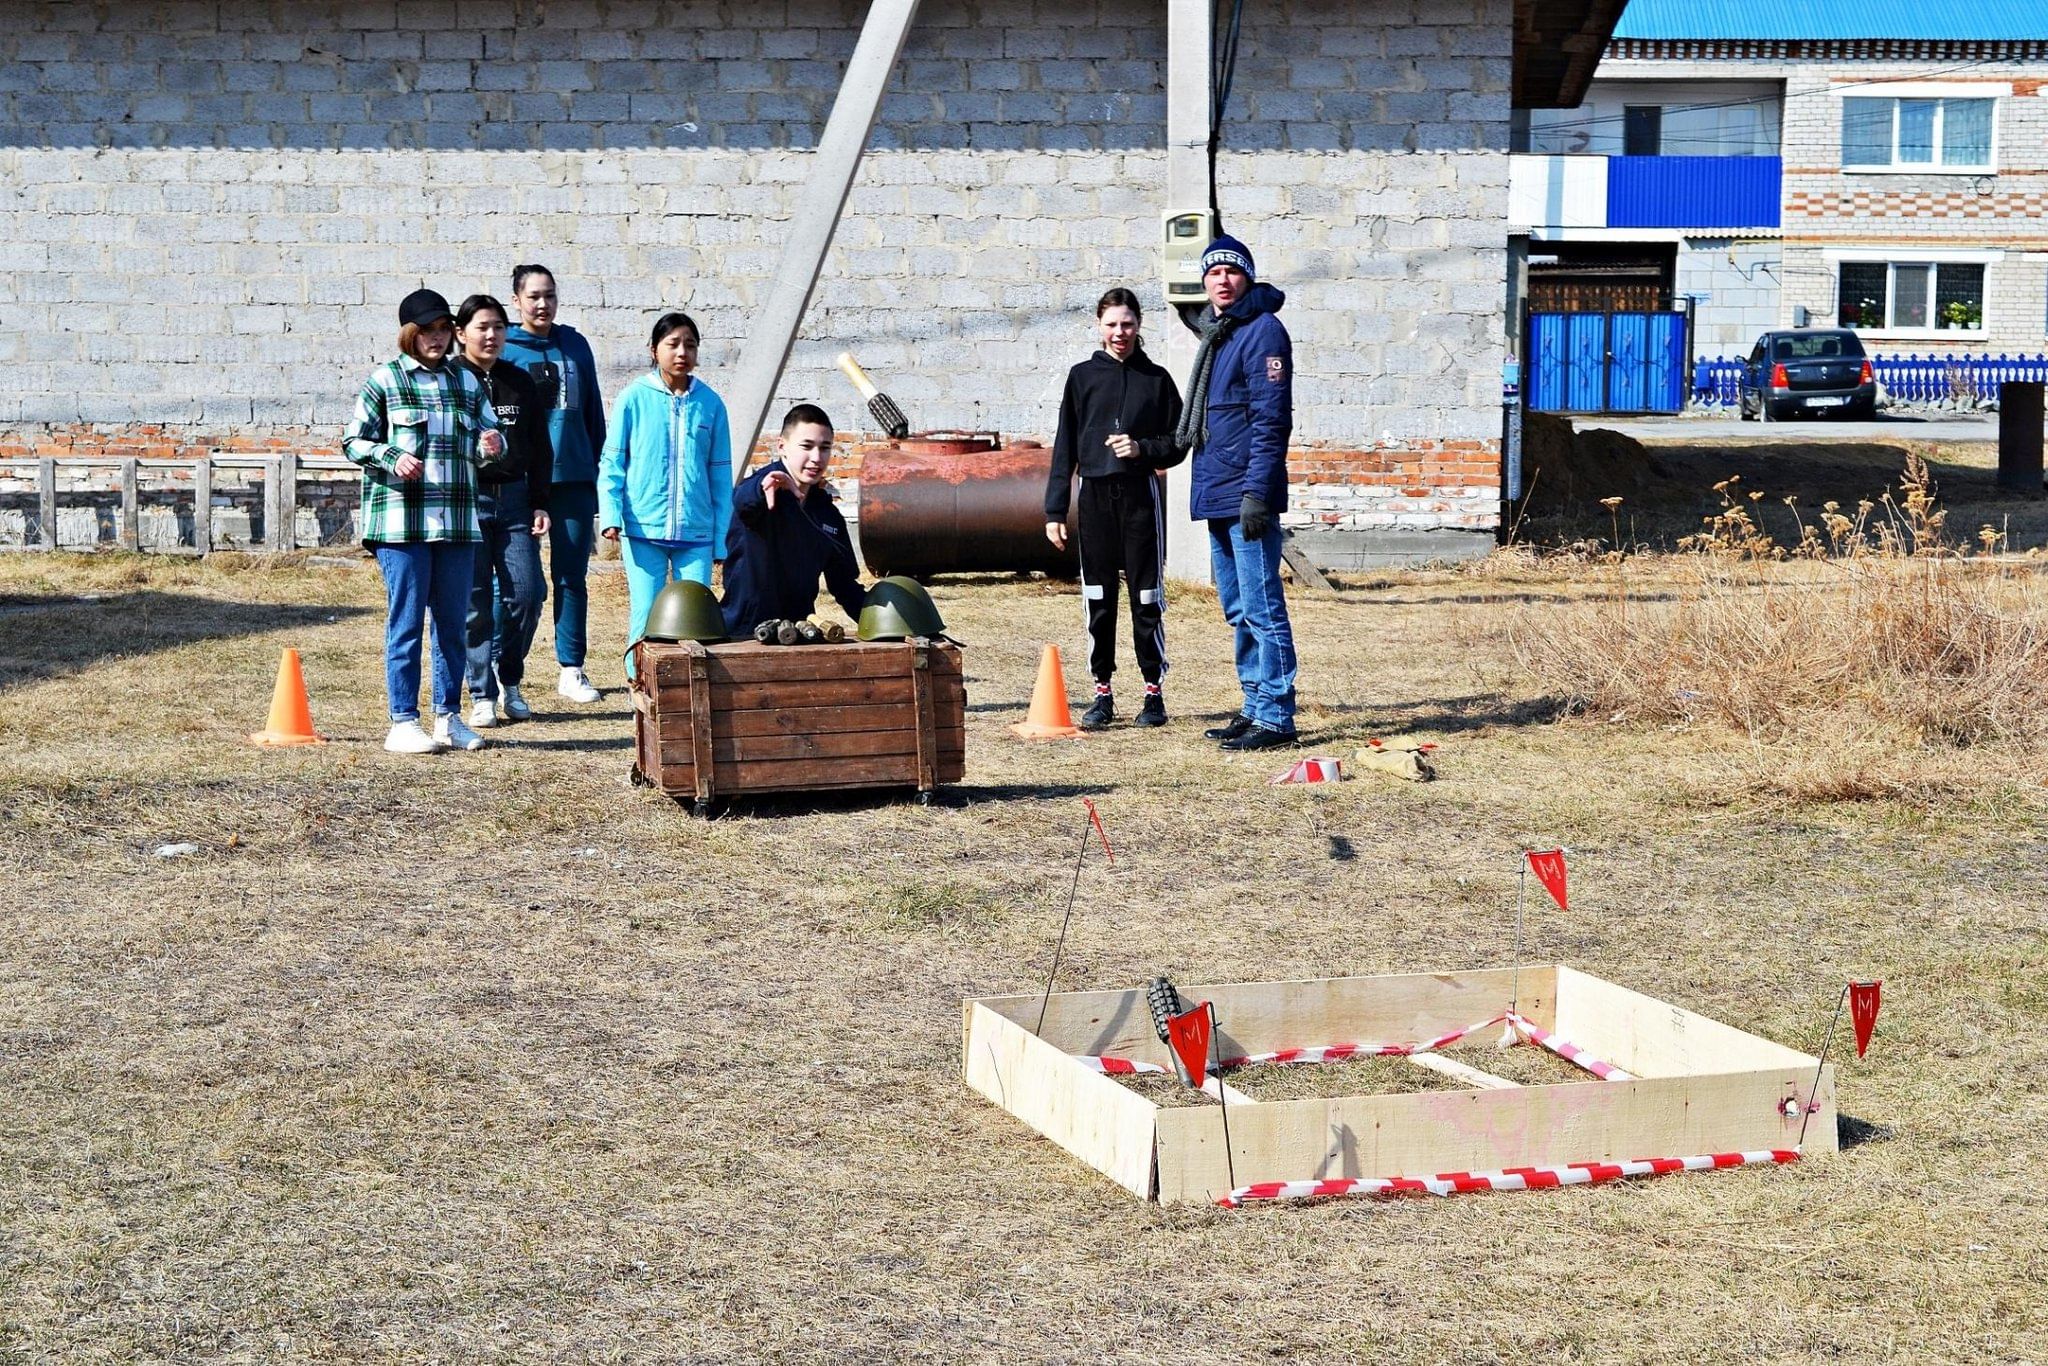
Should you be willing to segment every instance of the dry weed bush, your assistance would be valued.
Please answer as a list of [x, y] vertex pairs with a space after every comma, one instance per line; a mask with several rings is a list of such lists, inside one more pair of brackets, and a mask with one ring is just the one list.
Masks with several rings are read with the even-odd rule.
[[[1848, 514], [1830, 502], [1790, 548], [1763, 534], [1749, 512], [1760, 496], [1729, 481], [1717, 486], [1724, 504], [1676, 558], [1656, 563], [1617, 556], [1615, 586], [1604, 597], [1533, 616], [1510, 634], [1518, 660], [1568, 707], [1610, 718], [1670, 723], [1717, 719], [1759, 742], [1798, 741], [1863, 748], [1876, 744], [1947, 748], [1996, 746], [2020, 756], [2048, 743], [2048, 673], [2040, 651], [2048, 629], [2048, 600], [2033, 561], [2001, 556], [2005, 538], [1987, 526], [1970, 546], [1949, 539], [1924, 464], [1911, 457], [1898, 492]], [[1802, 772], [1784, 775], [1800, 793], [1820, 800], [1883, 794], [1899, 783], [1892, 768], [1842, 754], [1833, 762], [1810, 750]]]

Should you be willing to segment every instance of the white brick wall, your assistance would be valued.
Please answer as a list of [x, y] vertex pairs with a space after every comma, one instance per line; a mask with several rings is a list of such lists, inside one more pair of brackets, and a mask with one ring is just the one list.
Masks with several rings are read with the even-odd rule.
[[[537, 258], [558, 271], [566, 320], [592, 336], [612, 391], [642, 364], [645, 327], [663, 307], [688, 307], [704, 326], [706, 375], [715, 386], [731, 367], [865, 7], [856, 0], [655, 0], [272, 3], [63, 2], [14, 5], [0, 43], [0, 422], [339, 423], [363, 372], [393, 348], [396, 299], [423, 281], [450, 295], [507, 291], [511, 264]], [[1156, 302], [1164, 171], [1164, 13], [1149, 5], [1078, 0], [926, 0], [780, 398], [820, 398], [850, 419], [856, 404], [829, 359], [851, 345], [923, 426], [979, 426], [1046, 434], [1064, 368], [1088, 350], [1093, 299], [1122, 282]], [[1511, 0], [1278, 0], [1252, 7], [1219, 176], [1225, 218], [1284, 290], [1298, 350], [1299, 440], [1329, 445], [1498, 438]]]

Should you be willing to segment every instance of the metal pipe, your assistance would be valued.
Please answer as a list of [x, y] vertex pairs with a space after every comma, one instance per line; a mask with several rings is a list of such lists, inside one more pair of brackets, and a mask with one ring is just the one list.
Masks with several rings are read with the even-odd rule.
[[930, 433], [866, 453], [861, 462], [858, 540], [865, 563], [874, 574], [907, 574], [921, 579], [936, 574], [974, 572], [1041, 572], [1070, 579], [1079, 576], [1074, 504], [1070, 504], [1068, 549], [1056, 550], [1045, 536], [1044, 496], [1051, 465], [1050, 447], [1023, 443], [1004, 448], [993, 433]]

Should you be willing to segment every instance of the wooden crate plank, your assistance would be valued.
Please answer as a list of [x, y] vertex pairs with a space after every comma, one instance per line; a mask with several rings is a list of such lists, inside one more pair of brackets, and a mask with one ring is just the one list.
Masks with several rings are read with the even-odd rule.
[[741, 791], [796, 791], [825, 786], [871, 785], [876, 786], [915, 784], [915, 755], [903, 754], [857, 758], [768, 760], [727, 765], [715, 774], [715, 791], [719, 794]]
[[692, 755], [695, 796], [700, 802], [709, 800], [716, 791], [711, 729], [709, 722], [713, 712], [707, 655], [703, 647], [693, 642], [685, 645], [692, 716], [698, 722], [692, 729], [690, 751]]
[[786, 735], [724, 738], [713, 737], [712, 747], [714, 760], [722, 766], [729, 762], [749, 763], [758, 761], [809, 758], [859, 758], [917, 754], [917, 735], [910, 730], [809, 735]]
[[933, 692], [934, 682], [930, 667], [931, 650], [928, 644], [913, 641], [908, 647], [908, 651], [917, 721], [915, 736], [917, 784], [920, 791], [929, 792], [936, 787], [936, 753], [937, 743]]
[[1106, 1076], [1091, 1072], [1011, 1020], [969, 1000], [964, 1011], [963, 1071], [967, 1085], [1142, 1200], [1151, 1198], [1154, 1122], [1159, 1111], [1152, 1103]]
[[[1516, 1166], [1676, 1156], [1789, 1147], [1798, 1140], [1799, 1119], [1779, 1109], [1788, 1096], [1804, 1098], [1812, 1073], [1789, 1067], [1770, 1071], [1489, 1090], [1439, 1091], [1266, 1103], [1231, 1113], [1232, 1156], [1237, 1184], [1336, 1177], [1428, 1176], [1451, 1171], [1484, 1171]], [[1156, 1118], [1160, 1202], [1212, 1201], [1230, 1184], [1217, 1116], [1210, 1107], [1160, 1110]], [[1832, 1077], [1823, 1085], [1823, 1109], [1809, 1129], [1808, 1151], [1834, 1148]]]
[[[1424, 1040], [1501, 1013], [1508, 1005], [1513, 976], [1508, 969], [1485, 969], [1454, 973], [1389, 975], [1274, 983], [1179, 985], [1183, 1001], [1211, 1000], [1216, 1004], [1222, 1050], [1226, 1055], [1260, 1053], [1288, 1047], [1351, 1043], [1403, 1043]], [[1165, 1052], [1153, 1032], [1141, 989], [1055, 994], [1049, 1005], [1044, 1037], [1072, 1053], [1108, 1054], [1165, 1063]], [[1520, 972], [1521, 1013], [1542, 1027], [1550, 1028], [1556, 970], [1548, 965], [1525, 965]], [[990, 1008], [1015, 1020], [1035, 1018], [1038, 996], [983, 998]]]
[[1803, 1064], [1810, 1074], [1818, 1059], [1723, 1023], [1565, 966], [1557, 970], [1556, 1032], [1593, 1055], [1640, 1077], [1685, 1075]]
[[895, 677], [787, 683], [727, 684], [714, 685], [711, 703], [718, 711], [876, 704], [881, 703], [908, 705], [914, 702], [910, 679], [906, 676]]
[[815, 706], [728, 711], [714, 715], [713, 733], [715, 738], [913, 729], [917, 721], [913, 706], [893, 703], [873, 705]]

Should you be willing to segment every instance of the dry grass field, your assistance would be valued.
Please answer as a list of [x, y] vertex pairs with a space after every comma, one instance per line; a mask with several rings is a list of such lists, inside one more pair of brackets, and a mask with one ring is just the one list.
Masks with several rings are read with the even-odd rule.
[[[14, 557], [0, 574], [0, 1362], [251, 1361], [1616, 1361], [2045, 1359], [2042, 1284], [2048, 1277], [2048, 947], [2043, 937], [2042, 757], [2023, 734], [1937, 752], [1862, 728], [1908, 767], [1923, 754], [1939, 782], [1839, 786], [1783, 779], [1834, 765], [1827, 733], [1699, 716], [1567, 715], [1520, 660], [1628, 595], [1644, 611], [1681, 590], [1685, 566], [1653, 557], [1614, 568], [1504, 557], [1470, 570], [1393, 574], [1295, 598], [1309, 752], [1344, 752], [1370, 734], [1436, 739], [1441, 781], [1268, 787], [1280, 756], [1223, 757], [1196, 733], [1234, 702], [1226, 633], [1201, 593], [1172, 602], [1171, 727], [1035, 748], [1012, 741], [1042, 641], [1060, 641], [1079, 686], [1080, 610], [1069, 589], [1012, 581], [942, 581], [938, 601], [968, 651], [968, 784], [931, 809], [887, 799], [741, 807], [707, 823], [628, 783], [629, 713], [620, 693], [578, 710], [535, 688], [542, 714], [477, 754], [406, 760], [381, 753], [381, 587], [368, 564]], [[1119, 859], [1085, 866], [1063, 986], [1283, 978], [1506, 964], [1517, 849], [1559, 841], [1573, 850], [1574, 912], [1531, 915], [1528, 950], [1809, 1050], [1845, 976], [1883, 976], [1886, 1006], [1869, 1059], [1842, 1063], [1843, 1153], [1827, 1162], [1535, 1194], [1224, 1211], [1143, 1206], [966, 1090], [958, 1075], [960, 998], [1041, 985], [1083, 817], [1079, 795], [1097, 800]], [[250, 747], [282, 645], [301, 648], [326, 748], [271, 753]], [[618, 649], [624, 598], [615, 575], [596, 594], [602, 651]]]

